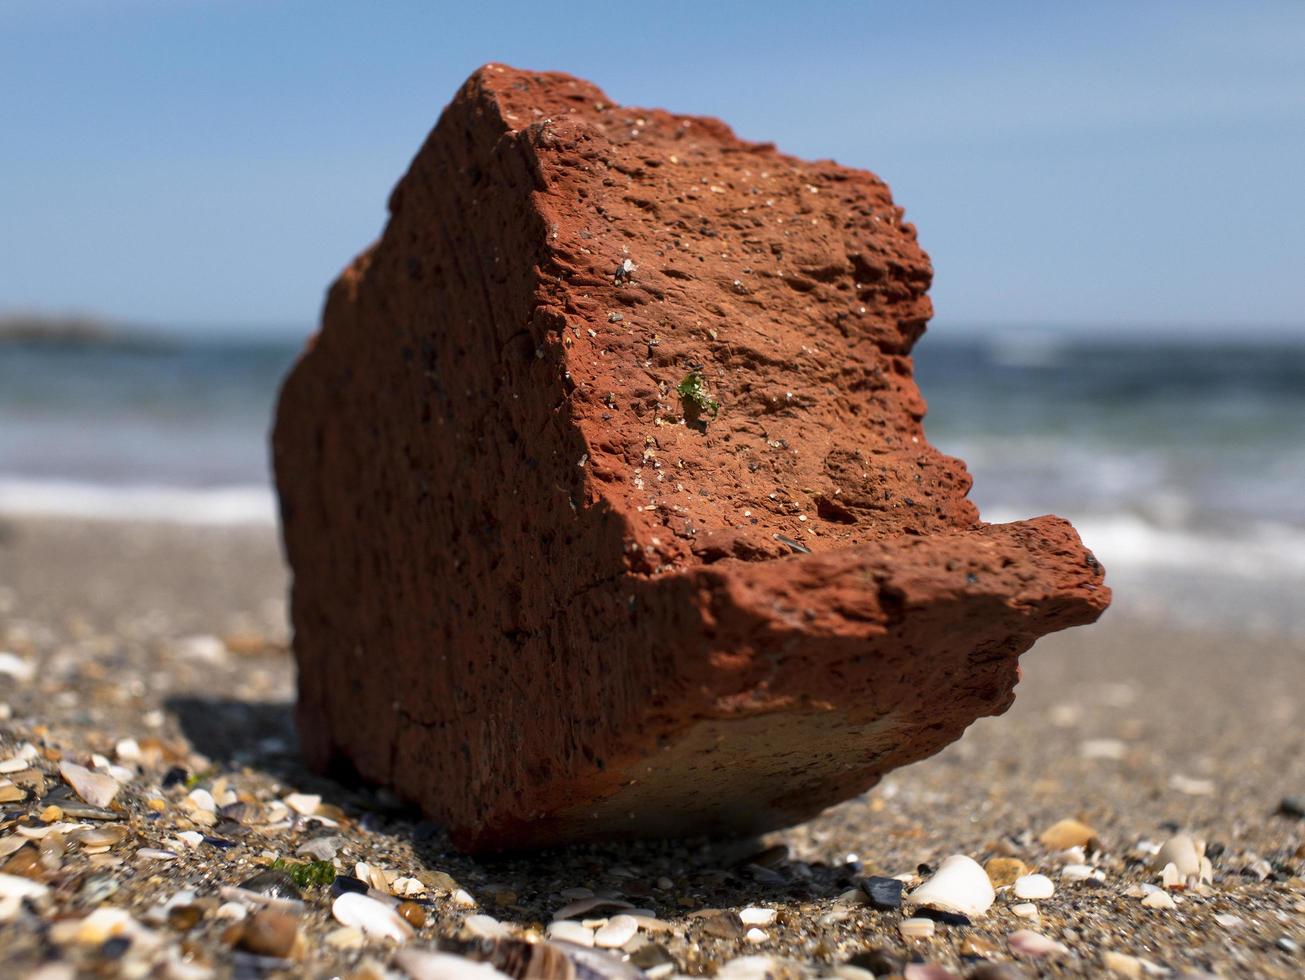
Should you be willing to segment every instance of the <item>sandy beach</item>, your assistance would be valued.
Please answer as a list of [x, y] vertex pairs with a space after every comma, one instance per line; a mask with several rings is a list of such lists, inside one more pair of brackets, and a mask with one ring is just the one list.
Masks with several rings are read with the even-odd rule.
[[[286, 649], [285, 578], [275, 531], [267, 526], [217, 528], [24, 518], [0, 526], [0, 648], [8, 652], [0, 682], [0, 760], [28, 759], [2, 768], [0, 871], [11, 895], [20, 880], [38, 884], [39, 896], [0, 899], [0, 975], [66, 976], [68, 968], [193, 976], [245, 974], [382, 976], [396, 947], [336, 921], [331, 886], [307, 886], [285, 958], [253, 953], [229, 891], [275, 861], [331, 860], [340, 876], [368, 875], [374, 891], [410, 899], [404, 914], [419, 923], [409, 948], [484, 936], [539, 937], [558, 909], [589, 893], [629, 904], [579, 913], [591, 929], [614, 912], [634, 908], [640, 930], [615, 952], [660, 975], [864, 975], [858, 969], [929, 977], [927, 963], [961, 976], [1193, 975], [1298, 977], [1305, 962], [1305, 824], [1296, 808], [1305, 786], [1305, 739], [1299, 695], [1305, 688], [1305, 652], [1299, 639], [1223, 629], [1184, 632], [1179, 624], [1112, 611], [1096, 626], [1046, 638], [1025, 659], [1015, 707], [1005, 716], [976, 723], [962, 741], [805, 825], [755, 841], [690, 842], [590, 848], [475, 862], [450, 849], [439, 830], [386, 795], [305, 772], [293, 750], [294, 664]], [[1028, 903], [1002, 888], [989, 912], [968, 925], [934, 923], [931, 938], [902, 938], [903, 912], [867, 905], [859, 883], [870, 876], [915, 875], [957, 852], [976, 859], [1015, 858], [1052, 879], [1052, 897]], [[95, 753], [125, 780], [107, 820], [79, 819], [75, 797], [60, 804], [60, 762], [95, 763]], [[1165, 891], [1151, 855], [1180, 832], [1205, 842], [1213, 881]], [[1084, 849], [1057, 853], [1038, 838], [1065, 818], [1079, 820], [1095, 833]], [[1026, 932], [1052, 941], [1040, 956]], [[86, 838], [86, 828], [121, 827], [102, 837]]]

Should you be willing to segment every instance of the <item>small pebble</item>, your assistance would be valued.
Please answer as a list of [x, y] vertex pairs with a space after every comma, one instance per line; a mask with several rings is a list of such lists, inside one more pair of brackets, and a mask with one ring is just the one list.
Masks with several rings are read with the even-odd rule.
[[459, 888], [453, 892], [451, 897], [454, 904], [461, 907], [468, 908], [472, 908], [477, 907], [478, 903], [472, 895], [463, 889]]
[[1059, 956], [1067, 954], [1070, 950], [1062, 944], [1038, 932], [1030, 930], [1019, 930], [1008, 937], [1008, 944], [1013, 952], [1032, 958], [1041, 958], [1049, 956]]
[[629, 960], [630, 964], [640, 970], [651, 980], [662, 980], [678, 972], [678, 965], [672, 955], [663, 947], [655, 943], [647, 942], [630, 953]]
[[1003, 963], [984, 962], [975, 965], [967, 975], [967, 980], [1026, 980], [1028, 975], [1019, 967], [1012, 963]]
[[868, 972], [876, 976], [901, 974], [905, 967], [905, 960], [897, 954], [880, 946], [854, 954], [845, 964], [851, 967]]
[[1105, 951], [1102, 955], [1102, 963], [1105, 968], [1114, 974], [1134, 980], [1143, 976], [1145, 970], [1142, 960], [1137, 957], [1115, 951]]
[[102, 873], [88, 876], [84, 881], [78, 893], [78, 899], [81, 904], [92, 907], [101, 904], [118, 891], [120, 886], [116, 880], [111, 875]]
[[[554, 920], [576, 918], [598, 909], [627, 910], [634, 908], [632, 904], [621, 899], [597, 897], [592, 897], [571, 902], [555, 912], [553, 916]], [[455, 901], [458, 899], [455, 893]]]
[[1151, 860], [1152, 870], [1161, 871], [1171, 862], [1182, 877], [1200, 875], [1203, 846], [1199, 847], [1194, 838], [1186, 834], [1179, 834], [1168, 839]]
[[1177, 907], [1173, 898], [1166, 891], [1156, 891], [1145, 896], [1142, 900], [1142, 905], [1148, 908], [1162, 910], [1171, 910]]
[[493, 939], [506, 938], [510, 936], [510, 931], [507, 926], [492, 916], [484, 914], [474, 914], [467, 917], [463, 923], [463, 927], [472, 937], [484, 939]]
[[1030, 874], [1019, 877], [1014, 883], [1013, 890], [1015, 896], [1022, 899], [1046, 899], [1053, 896], [1055, 889], [1054, 883], [1047, 876], [1040, 874]]
[[873, 908], [884, 911], [895, 910], [902, 906], [903, 882], [893, 878], [878, 876], [871, 876], [861, 880], [860, 887]]
[[1099, 876], [1097, 869], [1090, 864], [1067, 864], [1061, 870], [1061, 879], [1067, 882], [1087, 880]]
[[278, 910], [266, 908], [253, 913], [244, 923], [237, 944], [240, 949], [259, 955], [280, 958], [289, 957], [298, 935], [298, 921], [296, 917]]
[[735, 939], [742, 938], [745, 932], [743, 925], [737, 914], [731, 910], [707, 909], [692, 913], [689, 919], [701, 922], [703, 930], [707, 935], [722, 939]]
[[935, 922], [931, 919], [923, 918], [906, 918], [899, 923], [899, 931], [904, 939], [918, 939], [931, 937], [935, 934], [936, 928]]
[[594, 945], [605, 948], [618, 948], [623, 946], [633, 938], [638, 930], [638, 925], [635, 919], [629, 915], [616, 915], [609, 919], [607, 923], [602, 928], [598, 929], [594, 937]]
[[202, 788], [196, 788], [187, 795], [187, 799], [192, 807], [200, 811], [207, 813], [216, 813], [217, 808], [217, 804], [209, 790]]
[[339, 895], [332, 904], [332, 916], [343, 925], [355, 927], [370, 936], [392, 939], [398, 942], [405, 942], [413, 936], [413, 928], [395, 910], [369, 896], [350, 892]]
[[321, 806], [322, 800], [320, 795], [312, 794], [292, 793], [284, 798], [283, 802], [291, 809], [302, 816], [313, 816]]
[[955, 974], [938, 964], [918, 963], [908, 963], [905, 968], [903, 974], [904, 980], [959, 980]]
[[755, 944], [759, 944], [766, 941], [770, 938], [766, 932], [758, 928], [752, 927], [745, 934], [745, 939], [749, 942]]
[[426, 913], [422, 906], [413, 902], [403, 902], [396, 909], [397, 913], [407, 922], [416, 929], [422, 929], [426, 924], [427, 918]]
[[1097, 838], [1097, 833], [1093, 828], [1077, 820], [1065, 819], [1054, 824], [1043, 831], [1039, 838], [1040, 842], [1049, 850], [1062, 851], [1075, 846], [1085, 846]]
[[140, 848], [135, 852], [135, 856], [143, 860], [149, 860], [168, 861], [175, 860], [178, 856], [175, 852], [153, 848]]
[[178, 932], [186, 932], [195, 927], [203, 917], [203, 909], [195, 905], [188, 904], [174, 906], [168, 909], [166, 916], [167, 925]]
[[26, 661], [9, 651], [0, 651], [0, 675], [5, 675], [20, 683], [25, 683], [33, 679], [36, 669], [34, 665]]
[[346, 893], [357, 893], [364, 894], [368, 891], [369, 887], [366, 883], [352, 876], [337, 874], [333, 880], [331, 886], [332, 895], [336, 897]]
[[739, 918], [744, 925], [753, 926], [763, 926], [771, 924], [777, 918], [777, 910], [769, 908], [753, 907], [748, 907], [739, 911]]
[[89, 853], [98, 853], [116, 846], [125, 841], [128, 836], [128, 829], [120, 825], [102, 825], [93, 827], [84, 827], [71, 831], [68, 835], [69, 841], [80, 846], [83, 850]]
[[1027, 874], [1029, 869], [1021, 859], [1010, 857], [995, 857], [985, 863], [984, 869], [995, 888], [1011, 885], [1019, 878]]
[[930, 878], [910, 893], [905, 902], [913, 907], [924, 907], [971, 917], [983, 916], [996, 899], [992, 883], [984, 869], [968, 856], [956, 854], [946, 858]]
[[302, 901], [302, 894], [293, 879], [285, 872], [273, 868], [258, 873], [240, 883], [239, 887], [246, 891], [272, 898]]
[[555, 920], [546, 926], [546, 934], [548, 938], [588, 947], [594, 945], [594, 930], [588, 928], [581, 923], [574, 920]]
[[395, 954], [395, 963], [411, 980], [505, 980], [506, 975], [487, 962], [478, 962], [455, 954], [404, 947]]

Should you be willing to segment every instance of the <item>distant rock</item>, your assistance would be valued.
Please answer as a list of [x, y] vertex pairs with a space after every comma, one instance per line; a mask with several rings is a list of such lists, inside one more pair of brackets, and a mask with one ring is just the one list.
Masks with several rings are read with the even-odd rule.
[[82, 347], [152, 347], [164, 345], [165, 340], [143, 328], [130, 326], [89, 316], [64, 316], [34, 313], [13, 312], [0, 314], [0, 344], [75, 348]]

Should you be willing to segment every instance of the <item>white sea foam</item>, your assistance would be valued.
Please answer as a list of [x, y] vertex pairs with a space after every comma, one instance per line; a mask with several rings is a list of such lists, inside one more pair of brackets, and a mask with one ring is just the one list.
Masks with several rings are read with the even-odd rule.
[[[1232, 576], [1257, 580], [1291, 578], [1305, 579], [1305, 529], [1275, 522], [1257, 522], [1238, 529], [1238, 533], [1162, 526], [1133, 513], [1071, 515], [1084, 543], [1108, 568], [1152, 569], [1173, 569], [1213, 576]], [[984, 519], [995, 524], [1019, 520], [1022, 515], [996, 508], [983, 512]]]
[[146, 520], [205, 525], [270, 524], [276, 521], [275, 499], [270, 487], [256, 484], [208, 487], [188, 487], [157, 485], [115, 485], [59, 480], [0, 477], [0, 514], [18, 516], [41, 516], [123, 520]]

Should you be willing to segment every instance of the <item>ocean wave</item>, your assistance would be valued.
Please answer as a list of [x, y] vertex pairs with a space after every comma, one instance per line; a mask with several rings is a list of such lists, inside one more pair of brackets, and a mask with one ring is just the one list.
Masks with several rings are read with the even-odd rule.
[[276, 502], [271, 488], [265, 485], [236, 485], [205, 487], [187, 487], [160, 485], [111, 485], [71, 481], [0, 477], [0, 514], [15, 516], [73, 517], [118, 520], [142, 520], [204, 525], [271, 524], [276, 522]]

